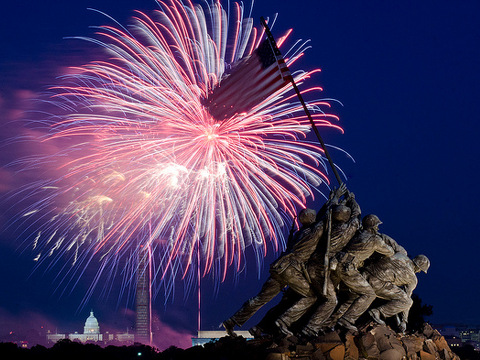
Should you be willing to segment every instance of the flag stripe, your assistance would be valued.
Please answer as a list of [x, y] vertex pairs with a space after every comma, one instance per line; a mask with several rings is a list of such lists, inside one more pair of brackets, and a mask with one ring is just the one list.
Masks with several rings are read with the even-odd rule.
[[204, 103], [212, 116], [219, 121], [230, 118], [236, 114], [247, 112], [290, 82], [291, 75], [287, 66], [281, 55], [275, 55], [269, 43], [266, 39], [255, 51], [250, 57], [240, 60], [230, 73], [223, 78], [215, 89], [210, 94]]

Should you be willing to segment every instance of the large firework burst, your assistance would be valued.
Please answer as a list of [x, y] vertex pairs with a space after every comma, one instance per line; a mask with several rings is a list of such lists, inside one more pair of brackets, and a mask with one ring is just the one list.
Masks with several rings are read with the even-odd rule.
[[[203, 104], [205, 99], [237, 61], [251, 55], [261, 42], [263, 33], [254, 27], [252, 18], [244, 17], [244, 6], [234, 3], [230, 14], [216, 1], [200, 6], [187, 1], [172, 0], [158, 3], [161, 7], [150, 16], [138, 11], [132, 25], [127, 29], [120, 26], [99, 27], [96, 38], [86, 39], [102, 46], [108, 51], [109, 59], [72, 69], [55, 90], [53, 101], [65, 108], [68, 114], [54, 121], [44, 141], [61, 141], [63, 148], [60, 153], [41, 161], [58, 162], [57, 169], [64, 175], [43, 183], [39, 188], [46, 196], [27, 209], [25, 215], [44, 213], [53, 217], [35, 235], [36, 260], [41, 261], [49, 256], [70, 256], [74, 267], [66, 272], [77, 275], [97, 255], [101, 260], [94, 287], [102, 275], [115, 276], [118, 271], [118, 259], [127, 256], [131, 258], [143, 248], [153, 249], [156, 280], [188, 276], [199, 251], [204, 274], [213, 272], [221, 280], [230, 266], [238, 270], [243, 266], [245, 247], [252, 246], [259, 262], [266, 255], [269, 242], [274, 250], [283, 248], [282, 226], [306, 203], [306, 198], [327, 179], [322, 149], [306, 140], [310, 126], [288, 85], [271, 94], [259, 104], [245, 112], [220, 121], [213, 118]], [[324, 101], [309, 102], [317, 126], [338, 127], [329, 121], [336, 118], [322, 111], [329, 104]], [[287, 54], [286, 61], [289, 66], [303, 54], [302, 44]], [[315, 71], [293, 73], [297, 82], [302, 83]], [[320, 90], [314, 86], [302, 92]]]

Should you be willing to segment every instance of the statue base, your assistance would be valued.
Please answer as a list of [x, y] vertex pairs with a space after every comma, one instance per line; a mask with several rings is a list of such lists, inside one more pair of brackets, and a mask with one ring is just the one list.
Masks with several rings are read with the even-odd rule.
[[[448, 360], [460, 360], [458, 356], [452, 352], [445, 339], [440, 333], [429, 325], [425, 324], [423, 331], [412, 335], [405, 335], [394, 332], [389, 326], [371, 323], [355, 332], [341, 333], [334, 331], [310, 340], [305, 344], [294, 344], [296, 339], [286, 338], [278, 348], [280, 352], [267, 354], [266, 360], [288, 360], [292, 359], [319, 360], [325, 359], [340, 360], [346, 359], [350, 360], [365, 359], [394, 360], [406, 359], [417, 360], [433, 360], [437, 359]], [[282, 349], [282, 345], [289, 349]], [[288, 346], [286, 342], [292, 342]]]
[[387, 325], [380, 325], [371, 321], [357, 332], [333, 331], [311, 339], [300, 339], [294, 336], [288, 336], [281, 339], [264, 338], [247, 341], [241, 336], [235, 338], [227, 337], [221, 338], [217, 342], [206, 344], [204, 350], [222, 354], [227, 348], [231, 356], [224, 357], [225, 359], [268, 360], [356, 360], [361, 359], [400, 360], [404, 359], [411, 360], [461, 360], [458, 356], [451, 350], [444, 337], [436, 330], [432, 328], [429, 324], [425, 324], [422, 331], [411, 335], [398, 334]]

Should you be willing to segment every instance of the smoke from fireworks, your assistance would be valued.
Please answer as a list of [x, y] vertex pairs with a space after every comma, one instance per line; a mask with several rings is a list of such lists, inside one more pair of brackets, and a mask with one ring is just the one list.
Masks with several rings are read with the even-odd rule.
[[[203, 104], [208, 95], [237, 61], [251, 55], [263, 38], [263, 32], [255, 28], [253, 19], [244, 15], [244, 6], [236, 3], [228, 10], [215, 1], [203, 6], [173, 0], [159, 3], [160, 8], [150, 16], [138, 11], [129, 29], [119, 25], [98, 27], [97, 37], [85, 39], [105, 47], [110, 58], [106, 61], [98, 61], [70, 70], [50, 100], [66, 112], [48, 121], [49, 131], [42, 141], [61, 144], [61, 150], [54, 156], [36, 158], [34, 162], [21, 161], [27, 167], [53, 163], [60, 176], [27, 186], [21, 194], [42, 193], [41, 200], [33, 202], [22, 214], [31, 224], [28, 231], [40, 226], [32, 238], [37, 260], [68, 258], [73, 267], [64, 267], [64, 273], [77, 280], [94, 258], [101, 260], [91, 291], [104, 275], [106, 283], [119, 275], [129, 284], [136, 269], [134, 259], [145, 248], [152, 248], [155, 283], [163, 285], [167, 294], [172, 290], [173, 280], [180, 277], [191, 282], [199, 250], [203, 274], [212, 273], [221, 281], [231, 266], [236, 272], [244, 266], [244, 250], [249, 245], [255, 250], [256, 261], [260, 263], [270, 244], [274, 251], [284, 248], [282, 226], [291, 219], [318, 187], [328, 182], [322, 149], [306, 140], [310, 126], [288, 85], [271, 94], [254, 108], [221, 121], [214, 120]], [[337, 118], [320, 110], [329, 104], [320, 100], [308, 103], [317, 126], [341, 128], [329, 122]], [[305, 45], [300, 43], [285, 55], [289, 66], [302, 55]], [[318, 70], [294, 73], [295, 80], [301, 84]], [[302, 92], [319, 91], [316, 86]]]

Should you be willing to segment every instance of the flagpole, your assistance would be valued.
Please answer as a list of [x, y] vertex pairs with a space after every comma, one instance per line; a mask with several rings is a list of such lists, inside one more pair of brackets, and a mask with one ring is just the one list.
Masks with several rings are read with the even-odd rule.
[[[343, 183], [337, 170], [330, 155], [322, 138], [316, 126], [309, 110], [294, 80], [293, 76], [289, 76], [292, 85], [303, 107], [304, 111], [308, 118], [320, 144], [329, 163], [340, 186]], [[265, 30], [265, 33], [270, 44], [276, 57], [282, 57], [281, 53], [278, 48], [276, 44], [275, 40], [264, 18], [260, 17], [261, 23]]]

